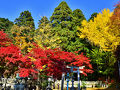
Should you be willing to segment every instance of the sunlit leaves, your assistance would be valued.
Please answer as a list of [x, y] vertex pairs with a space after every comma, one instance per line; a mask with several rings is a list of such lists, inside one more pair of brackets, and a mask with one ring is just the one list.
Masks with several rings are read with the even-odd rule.
[[32, 44], [31, 44], [33, 40], [33, 37], [32, 39], [34, 32], [33, 33], [30, 27], [27, 27], [23, 26], [25, 27], [22, 26], [20, 27], [16, 25], [12, 25], [14, 26], [11, 28], [12, 37], [16, 46], [17, 46], [22, 50], [24, 54], [27, 52], [28, 52], [28, 48], [32, 47]]
[[101, 14], [100, 12], [95, 19], [94, 17], [94, 21], [90, 20], [90, 22], [88, 22], [84, 20], [82, 23], [82, 28], [79, 29], [81, 33], [80, 34], [80, 38], [87, 38], [88, 40], [96, 45], [101, 46], [99, 47], [105, 50], [105, 51], [109, 51], [117, 49], [116, 48], [117, 43], [118, 45], [118, 38], [116, 37], [110, 33], [109, 32], [110, 29], [109, 28], [110, 24], [109, 26], [110, 20], [111, 15], [112, 17], [112, 12], [111, 14], [109, 9], [104, 9]]
[[42, 28], [37, 29], [36, 32], [36, 36], [35, 34], [34, 39], [41, 48], [56, 48], [60, 47], [59, 44], [61, 42], [59, 36], [58, 38], [57, 34], [52, 33], [51, 29], [52, 31], [52, 29], [50, 25], [48, 24], [46, 25]]
[[30, 27], [33, 31], [35, 27], [33, 18], [30, 12], [27, 10], [28, 11], [21, 12], [19, 17], [15, 19], [15, 24], [19, 26], [25, 26]]

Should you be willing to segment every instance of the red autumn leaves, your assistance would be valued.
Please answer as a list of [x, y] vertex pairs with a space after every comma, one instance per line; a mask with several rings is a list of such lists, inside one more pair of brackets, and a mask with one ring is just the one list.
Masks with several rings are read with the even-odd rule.
[[[10, 39], [8, 38], [6, 34], [1, 31], [0, 32], [0, 64], [3, 68], [3, 73], [9, 73], [9, 74], [17, 71], [18, 72], [19, 72], [21, 77], [35, 76], [37, 75], [38, 71], [45, 72], [48, 76], [52, 76], [51, 75], [55, 78], [60, 77], [63, 71], [64, 72], [70, 71], [65, 67], [68, 66], [85, 66], [85, 68], [84, 69], [80, 69], [85, 73], [82, 74], [91, 73], [92, 73], [91, 67], [92, 69], [92, 67], [90, 63], [90, 60], [82, 54], [78, 55], [74, 54], [75, 53], [62, 51], [59, 49], [42, 49], [36, 45], [35, 44], [35, 48], [32, 49], [31, 52], [27, 53], [26, 55], [22, 55], [19, 48], [12, 44]], [[9, 65], [10, 63], [10, 67]]]

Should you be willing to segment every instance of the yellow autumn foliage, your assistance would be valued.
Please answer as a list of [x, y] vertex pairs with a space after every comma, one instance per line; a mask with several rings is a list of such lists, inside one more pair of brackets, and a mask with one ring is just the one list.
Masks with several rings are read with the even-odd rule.
[[108, 9], [104, 9], [101, 14], [100, 12], [97, 16], [97, 17], [94, 18], [94, 21], [90, 20], [92, 21], [88, 22], [85, 20], [82, 22], [82, 28], [79, 28], [80, 32], [79, 34], [80, 38], [86, 38], [92, 43], [96, 45], [101, 46], [99, 47], [105, 51], [115, 51], [117, 46], [118, 44], [119, 46], [120, 40], [120, 36], [119, 36], [117, 31], [114, 30], [109, 28], [111, 25], [110, 17], [112, 16], [113, 12], [109, 12], [111, 11]]
[[51, 31], [52, 29], [50, 25], [48, 23], [44, 28], [40, 28], [36, 30], [36, 35], [35, 33], [34, 39], [41, 48], [48, 48], [46, 49], [53, 48], [59, 48], [59, 43], [61, 42], [59, 37], [57, 35], [53, 35], [53, 33]]
[[26, 26], [22, 26], [20, 27], [16, 25], [13, 25], [12, 29], [11, 27], [11, 32], [13, 36], [14, 42], [15, 40], [15, 45], [19, 47], [24, 53], [24, 54], [30, 50], [31, 48], [29, 47], [33, 47], [32, 46], [31, 42], [32, 43], [31, 41], [33, 40], [30, 33], [31, 32], [31, 28]]

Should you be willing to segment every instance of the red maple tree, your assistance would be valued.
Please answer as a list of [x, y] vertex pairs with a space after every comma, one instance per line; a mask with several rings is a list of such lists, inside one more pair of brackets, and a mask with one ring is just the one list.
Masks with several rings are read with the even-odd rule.
[[0, 74], [3, 75], [10, 75], [16, 71], [18, 66], [19, 66], [19, 62], [21, 62], [22, 55], [19, 53], [21, 53], [19, 49], [19, 48], [12, 44], [12, 40], [10, 40], [6, 33], [5, 33], [2, 31], [0, 31], [0, 67], [1, 73]]
[[[23, 61], [25, 65], [29, 65], [24, 68], [24, 65], [20, 72], [20, 76], [25, 77], [33, 74], [33, 72], [36, 73], [38, 72], [36, 70], [44, 69], [44, 72], [46, 72], [48, 76], [53, 76], [55, 78], [60, 77], [63, 72], [66, 72], [64, 73], [71, 71], [65, 66], [76, 66], [81, 67], [79, 66], [84, 66], [86, 67], [80, 70], [84, 72], [83, 73], [84, 75], [88, 75], [85, 73], [92, 73], [92, 67], [90, 63], [90, 60], [82, 54], [78, 55], [74, 54], [75, 53], [62, 51], [59, 49], [46, 49], [44, 50], [39, 47], [35, 47], [37, 48], [33, 48], [32, 51], [25, 56], [22, 61]], [[46, 69], [43, 68], [44, 65]]]
[[1, 47], [0, 48], [0, 66], [3, 68], [0, 68], [3, 72], [0, 73], [3, 74], [1, 73], [7, 74], [11, 74], [17, 71], [18, 72], [19, 72], [21, 77], [30, 77], [28, 76], [36, 77], [37, 79], [37, 75], [42, 69], [42, 72], [49, 76], [54, 76], [52, 77], [56, 78], [60, 77], [63, 72], [66, 72], [64, 73], [71, 71], [65, 66], [74, 66], [81, 67], [79, 66], [84, 66], [86, 67], [80, 70], [84, 72], [83, 73], [84, 75], [88, 75], [85, 73], [92, 73], [92, 66], [91, 66], [89, 58], [88, 58], [82, 54], [78, 55], [74, 53], [70, 52], [61, 51], [60, 49], [42, 49], [37, 45], [34, 43], [35, 48], [34, 48], [27, 54], [23, 56], [21, 53], [20, 49], [14, 45], [13, 45], [11, 41], [8, 37], [4, 32], [0, 32], [0, 41], [3, 41], [1, 42], [0, 43]]

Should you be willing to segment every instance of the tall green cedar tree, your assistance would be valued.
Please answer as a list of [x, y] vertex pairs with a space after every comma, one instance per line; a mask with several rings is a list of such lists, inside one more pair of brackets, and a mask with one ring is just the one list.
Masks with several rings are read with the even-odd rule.
[[74, 22], [76, 26], [81, 26], [81, 22], [86, 19], [84, 16], [83, 12], [79, 9], [77, 9], [73, 11], [73, 18], [74, 16], [73, 22]]
[[[21, 12], [19, 17], [14, 20], [16, 21], [14, 21], [16, 25], [20, 27], [21, 28], [22, 27], [26, 27], [30, 28], [30, 31], [28, 30], [23, 29], [21, 33], [21, 34], [25, 34], [25, 35], [29, 34], [31, 39], [32, 38], [33, 38], [35, 30], [34, 20], [30, 12], [27, 10], [28, 11]], [[27, 40], [30, 41], [35, 41], [33, 39], [31, 40]], [[20, 32], [20, 31], [19, 30], [19, 32]]]
[[85, 21], [85, 19], [84, 15], [80, 9], [77, 9], [73, 11], [72, 14], [73, 18], [72, 16], [72, 29], [74, 33], [74, 36], [69, 43], [68, 47], [67, 45], [67, 50], [71, 52], [77, 51], [80, 50], [84, 52], [88, 52], [89, 50], [88, 46], [89, 48], [90, 46], [91, 45], [87, 42], [85, 41], [87, 40], [82, 39], [81, 40], [77, 34], [78, 30], [77, 32], [77, 26], [81, 26], [81, 23], [84, 19]]
[[27, 10], [28, 11], [21, 12], [19, 17], [14, 20], [16, 21], [14, 21], [16, 25], [21, 26], [27, 26], [33, 29], [35, 29], [34, 21], [33, 17], [32, 17], [30, 12]]
[[[50, 18], [51, 23], [52, 27], [53, 34], [54, 33], [55, 33], [59, 36], [61, 40], [60, 47], [65, 51], [74, 51], [78, 50], [78, 46], [76, 46], [80, 44], [78, 44], [79, 42], [80, 41], [74, 42], [76, 41], [75, 39], [76, 35], [76, 31], [75, 29], [77, 25], [80, 25], [80, 22], [79, 21], [82, 21], [82, 18], [85, 18], [80, 9], [79, 11], [78, 8], [75, 12], [74, 10], [74, 14], [72, 11], [69, 7], [65, 1], [63, 1], [57, 6], [59, 7], [56, 7], [51, 17]], [[78, 21], [76, 21], [77, 19]]]

